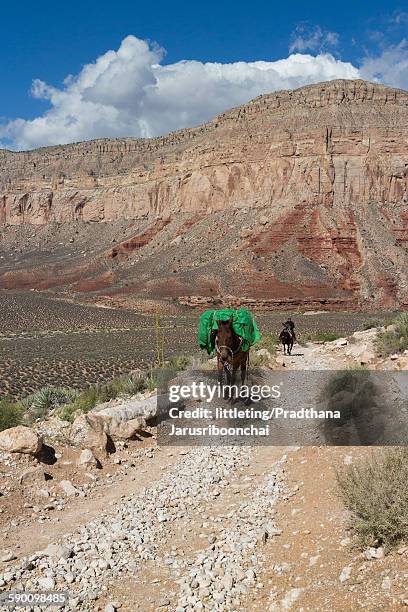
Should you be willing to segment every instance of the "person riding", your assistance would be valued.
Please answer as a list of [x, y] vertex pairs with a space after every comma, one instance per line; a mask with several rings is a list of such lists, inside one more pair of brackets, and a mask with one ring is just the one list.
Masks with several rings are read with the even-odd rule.
[[295, 328], [295, 324], [290, 316], [283, 324], [283, 327], [288, 330], [291, 334], [294, 342], [296, 341], [296, 338], [294, 330]]

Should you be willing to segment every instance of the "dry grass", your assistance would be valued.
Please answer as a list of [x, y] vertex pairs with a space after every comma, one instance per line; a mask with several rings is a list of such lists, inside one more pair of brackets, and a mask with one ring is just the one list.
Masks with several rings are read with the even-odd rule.
[[335, 332], [327, 331], [319, 331], [312, 333], [306, 333], [299, 336], [298, 340], [299, 344], [303, 345], [303, 346], [309, 342], [315, 342], [322, 343], [335, 341], [341, 337], [341, 335]]
[[376, 347], [377, 353], [381, 356], [387, 356], [394, 353], [400, 353], [408, 349], [408, 313], [403, 313], [394, 322], [392, 328], [379, 333], [376, 340]]
[[20, 425], [22, 423], [24, 412], [24, 407], [18, 402], [6, 398], [0, 400], [0, 431], [13, 427]]
[[383, 545], [388, 549], [402, 542], [408, 542], [408, 448], [395, 448], [376, 452], [368, 459], [355, 466], [350, 466], [342, 472], [337, 474], [338, 483], [342, 500], [351, 514], [350, 526], [361, 546]]

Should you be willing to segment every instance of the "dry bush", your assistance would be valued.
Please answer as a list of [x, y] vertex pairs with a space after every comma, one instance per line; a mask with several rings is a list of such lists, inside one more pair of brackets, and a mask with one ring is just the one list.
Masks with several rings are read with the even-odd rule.
[[408, 349], [408, 313], [403, 313], [393, 323], [392, 329], [381, 332], [377, 335], [376, 342], [376, 347], [377, 353], [381, 356], [387, 356], [394, 353], [398, 353]]
[[361, 546], [383, 545], [388, 549], [403, 541], [408, 542], [408, 448], [394, 447], [394, 448], [376, 452], [368, 459], [337, 473], [337, 478], [342, 500], [351, 514], [350, 521], [350, 526]]
[[0, 400], [0, 431], [13, 427], [20, 425], [22, 421], [24, 413], [24, 408], [19, 402], [15, 402], [9, 399], [5, 398]]

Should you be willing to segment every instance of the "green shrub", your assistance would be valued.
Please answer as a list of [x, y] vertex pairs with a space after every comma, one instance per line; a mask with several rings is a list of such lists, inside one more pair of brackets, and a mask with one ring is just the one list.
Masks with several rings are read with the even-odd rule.
[[79, 410], [81, 409], [74, 405], [76, 404], [68, 404], [58, 409], [57, 416], [64, 421], [67, 421], [71, 423], [75, 420], [76, 414], [81, 411]]
[[91, 410], [98, 403], [100, 396], [97, 387], [92, 386], [82, 391], [76, 399], [71, 405], [77, 410], [79, 410], [82, 412], [87, 412]]
[[393, 353], [397, 353], [402, 352], [408, 349], [408, 313], [403, 313], [395, 321], [392, 329], [383, 331], [378, 334], [375, 343], [377, 353], [381, 356], [387, 356]]
[[43, 387], [43, 388], [27, 397], [21, 402], [26, 410], [26, 420], [31, 423], [36, 421], [38, 419], [44, 419], [49, 413], [53, 409], [66, 404], [73, 402], [78, 395], [78, 391], [69, 388], [57, 387]]
[[19, 426], [22, 422], [24, 413], [24, 409], [23, 405], [19, 402], [15, 402], [8, 398], [0, 399], [0, 431], [13, 427]]
[[154, 381], [150, 375], [147, 376], [141, 373], [116, 378], [104, 384], [94, 385], [78, 393], [74, 401], [64, 406], [58, 410], [58, 416], [63, 419], [71, 422], [74, 420], [76, 413], [86, 413], [93, 409], [97, 404], [104, 403], [122, 396], [133, 395], [148, 388], [154, 388], [158, 385], [152, 386]]
[[338, 484], [341, 497], [351, 516], [349, 525], [362, 547], [378, 544], [384, 545], [388, 549], [403, 541], [408, 542], [408, 448], [392, 448], [372, 455], [370, 459], [362, 462], [355, 466], [350, 466], [341, 473], [337, 473]]

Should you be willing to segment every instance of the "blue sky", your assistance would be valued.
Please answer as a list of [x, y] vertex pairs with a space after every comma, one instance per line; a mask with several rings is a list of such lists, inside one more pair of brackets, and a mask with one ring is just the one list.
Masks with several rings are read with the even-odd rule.
[[243, 4], [227, 1], [188, 2], [158, 0], [154, 3], [91, 1], [53, 2], [11, 2], [3, 5], [0, 23], [2, 94], [0, 100], [0, 145], [18, 149], [106, 136], [151, 136], [210, 119], [214, 114], [264, 92], [332, 78], [352, 78], [357, 76], [408, 88], [408, 10], [407, 4], [381, 1], [305, 2], [278, 3], [256, 0]]

